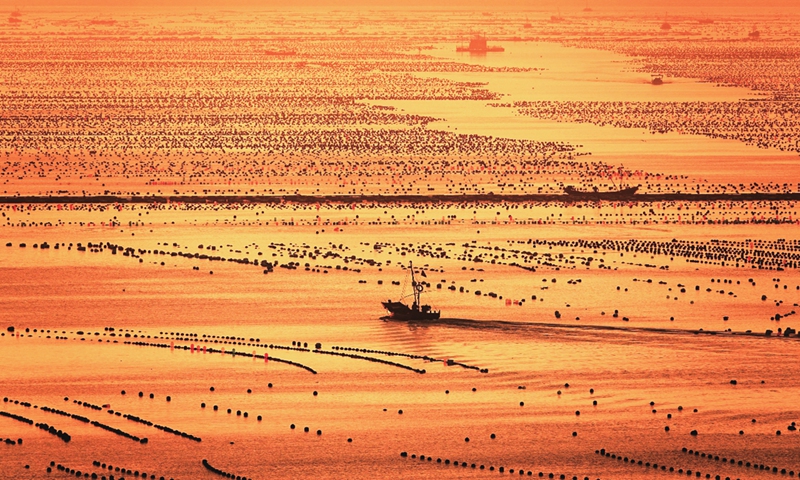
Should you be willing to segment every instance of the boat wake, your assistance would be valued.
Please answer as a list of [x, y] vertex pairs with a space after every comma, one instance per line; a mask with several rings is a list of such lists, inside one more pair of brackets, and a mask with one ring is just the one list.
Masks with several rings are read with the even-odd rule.
[[[697, 335], [720, 336], [739, 336], [763, 338], [781, 338], [794, 339], [794, 337], [783, 337], [748, 331], [744, 332], [720, 331], [697, 329], [688, 329], [601, 325], [575, 325], [558, 323], [538, 322], [525, 322], [498, 320], [486, 320], [455, 318], [440, 318], [435, 320], [413, 321], [406, 322], [418, 326], [435, 326], [482, 330], [493, 330], [505, 333], [551, 333], [555, 330], [591, 332], [591, 331], [602, 332], [635, 333], [665, 335]], [[382, 320], [393, 321], [398, 321], [391, 317], [381, 317]]]

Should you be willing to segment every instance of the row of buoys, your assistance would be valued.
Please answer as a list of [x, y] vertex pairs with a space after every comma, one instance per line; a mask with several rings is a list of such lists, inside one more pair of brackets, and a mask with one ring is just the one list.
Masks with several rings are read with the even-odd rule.
[[241, 480], [251, 480], [246, 477], [232, 474], [224, 471], [218, 468], [214, 467], [205, 459], [203, 459], [202, 464], [206, 469], [214, 473], [225, 477], [230, 479]]
[[[144, 479], [148, 478], [148, 474], [145, 472], [117, 466], [116, 466], [95, 460], [92, 462], [93, 466], [98, 467], [104, 470], [112, 471], [128, 475], [132, 475], [135, 477], [140, 477]], [[152, 480], [158, 479], [159, 480], [166, 480], [164, 476], [156, 477], [156, 474], [150, 474], [149, 477]]]
[[27, 418], [19, 415], [3, 411], [0, 411], [0, 416], [2, 416], [16, 420], [27, 424], [32, 425], [34, 424], [33, 420]]
[[[83, 407], [92, 409], [97, 411], [101, 411], [102, 407], [97, 405], [91, 404], [91, 403], [73, 399], [73, 403], [79, 406], [83, 406]], [[68, 401], [68, 398], [65, 398], [65, 401]]]
[[427, 370], [416, 368], [396, 362], [378, 358], [354, 354], [332, 351], [316, 350], [314, 353], [330, 355], [356, 359], [393, 366], [411, 371], [420, 374], [425, 374]]
[[[61, 464], [60, 463], [56, 464], [54, 461], [50, 461], [50, 466], [46, 467], [47, 473], [51, 473], [54, 467], [57, 471], [60, 471], [77, 478], [88, 478], [105, 480], [107, 478], [104, 476], [99, 476], [95, 473], [90, 474], [87, 472], [82, 472], [81, 470], [77, 470]], [[119, 480], [125, 480], [120, 478]]]
[[[408, 354], [368, 349], [336, 346], [331, 347], [331, 351], [322, 350], [322, 344], [317, 342], [312, 350], [308, 348], [308, 342], [292, 341], [292, 346], [243, 342], [235, 343], [239, 345], [262, 347], [273, 349], [291, 350], [296, 351], [309, 352], [319, 354], [334, 355], [384, 364], [413, 371], [417, 373], [425, 373], [425, 369], [417, 369], [406, 365], [377, 358], [351, 354], [345, 354], [338, 351], [358, 351], [366, 353], [373, 353], [382, 354], [390, 356], [402, 356], [414, 359], [422, 359], [428, 361], [442, 361], [429, 356]], [[448, 359], [448, 365], [457, 365], [464, 368], [477, 370], [483, 373], [488, 373], [488, 369], [484, 369]], [[182, 338], [191, 337], [206, 338], [206, 333], [200, 337], [195, 333], [187, 333]], [[230, 338], [236, 340], [246, 340], [242, 337], [222, 336], [222, 338]], [[175, 340], [181, 340], [180, 336]], [[214, 343], [218, 343], [215, 338]], [[251, 337], [250, 342], [254, 341]], [[224, 341], [221, 343], [228, 343]]]
[[[305, 433], [309, 433], [311, 431], [310, 427], [306, 426], [302, 429]], [[296, 429], [296, 425], [291, 423], [290, 427], [291, 431]], [[316, 432], [317, 435], [320, 436], [322, 435], [322, 430], [318, 429]], [[351, 439], [348, 439], [348, 442], [351, 442]]]
[[37, 423], [34, 425], [38, 428], [58, 437], [66, 443], [71, 442], [71, 436], [67, 433], [61, 430], [42, 422], [43, 423]]
[[729, 458], [715, 454], [710, 454], [684, 447], [680, 450], [684, 453], [698, 457], [738, 466], [740, 467], [751, 468], [766, 471], [771, 471], [774, 473], [788, 474], [793, 477], [796, 473], [792, 470], [787, 471], [786, 468], [771, 467], [767, 465], [747, 461], [739, 460], [738, 461], [733, 458]]
[[42, 411], [59, 415], [71, 418], [82, 422], [83, 423], [90, 423], [90, 419], [86, 417], [80, 415], [74, 414], [64, 411], [45, 406], [41, 408], [41, 412]]
[[[672, 473], [683, 474], [690, 476], [694, 475], [696, 478], [700, 478], [704, 475], [700, 471], [688, 469], [678, 468], [661, 464], [648, 462], [644, 462], [641, 460], [637, 460], [621, 455], [609, 452], [604, 449], [594, 451], [598, 455], [631, 465], [636, 465]], [[704, 474], [706, 479], [711, 479], [713, 474], [708, 473]], [[721, 475], [715, 475], [713, 478], [716, 480], [722, 480]], [[730, 477], [725, 477], [725, 480], [731, 480]]]
[[[236, 416], [244, 416], [242, 417], [247, 418], [249, 417], [249, 413], [246, 411], [242, 412], [241, 410], [236, 410]], [[214, 404], [212, 408], [215, 412], [219, 410], [219, 406]], [[202, 402], [200, 406], [203, 409], [207, 408], [206, 407], [206, 403]], [[232, 414], [233, 412], [232, 408], [228, 408], [227, 411], [228, 414]], [[261, 421], [263, 416], [259, 415], [257, 417], [257, 421]]]
[[[448, 366], [456, 365], [468, 369], [477, 370], [483, 373], [488, 373], [488, 369], [484, 369], [476, 366], [469, 365], [449, 359], [444, 360], [425, 355], [412, 354], [397, 352], [381, 350], [353, 347], [347, 347], [335, 345], [330, 348], [334, 351], [355, 352], [377, 354], [389, 356], [400, 356], [412, 359], [418, 359], [430, 362], [439, 362], [446, 361]], [[319, 351], [318, 353], [330, 354], [332, 352]]]
[[91, 425], [98, 427], [128, 439], [144, 444], [148, 443], [148, 438], [141, 438], [123, 431], [117, 428], [109, 426], [97, 421], [92, 421]]
[[[471, 463], [459, 461], [452, 461], [448, 459], [436, 458], [435, 462], [438, 464], [458, 466], [465, 468], [494, 471], [496, 470], [501, 473], [507, 472], [513, 475], [517, 470], [520, 476], [532, 476], [537, 475], [531, 470], [526, 471], [523, 469], [507, 469], [503, 466], [497, 467], [491, 466], [487, 467], [483, 464]], [[419, 459], [421, 461], [434, 462], [433, 457], [424, 455], [408, 454], [405, 450], [399, 454], [403, 458]], [[538, 477], [543, 478], [567, 480], [568, 476], [566, 474], [546, 473], [539, 470]], [[579, 480], [578, 476], [572, 475], [571, 480]], [[588, 475], [582, 480], [589, 480]]]
[[15, 440], [10, 438], [8, 438], [4, 439], [0, 438], [0, 442], [4, 443], [8, 445], [21, 445], [23, 442], [22, 438], [19, 438]]
[[[265, 361], [273, 361], [290, 365], [303, 369], [313, 374], [317, 374], [316, 370], [305, 365], [293, 361], [271, 356], [267, 358], [263, 355], [251, 353], [231, 351], [218, 350], [211, 348], [209, 348], [204, 350], [208, 353], [218, 353], [236, 356], [242, 356], [257, 359], [265, 359]], [[177, 350], [184, 350], [189, 351], [193, 347], [187, 346], [189, 345], [179, 346], [138, 341], [125, 341], [124, 344], [128, 345], [154, 347], [157, 348], [169, 348]]]
[[122, 414], [119, 412], [115, 412], [112, 410], [108, 410], [108, 414], [114, 414], [128, 420], [150, 426], [163, 431], [197, 442], [201, 442], [202, 438], [166, 426], [160, 425], [131, 414]]
[[[800, 259], [800, 254], [777, 245], [772, 249], [762, 248], [752, 249], [745, 245], [720, 244], [716, 242], [684, 241], [678, 240], [668, 241], [642, 240], [630, 239], [625, 241], [608, 239], [600, 240], [535, 240], [531, 239], [527, 242], [534, 248], [542, 246], [561, 248], [579, 248], [592, 251], [594, 255], [600, 251], [611, 252], [609, 251], [637, 253], [675, 257], [684, 257], [688, 259], [702, 259], [726, 262], [732, 266], [736, 264], [746, 264], [759, 266], [798, 267]], [[470, 249], [482, 249], [491, 251], [493, 259], [500, 259], [502, 254], [517, 254], [526, 263], [540, 257], [553, 261], [563, 261], [567, 258], [562, 254], [557, 255], [496, 246], [471, 244]], [[579, 257], [581, 260], [590, 264], [596, 260], [592, 255]], [[481, 256], [469, 256], [471, 261]]]
[[3, 401], [5, 402], [3, 403], [11, 403], [19, 405], [26, 407], [30, 407], [33, 405], [29, 402], [17, 400], [7, 398], [9, 397], [4, 397]]

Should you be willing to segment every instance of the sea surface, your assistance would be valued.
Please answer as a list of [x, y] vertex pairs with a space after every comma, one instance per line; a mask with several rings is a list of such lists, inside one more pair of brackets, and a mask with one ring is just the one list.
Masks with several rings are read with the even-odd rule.
[[[678, 478], [753, 479], [800, 476], [800, 441], [795, 426], [800, 419], [800, 341], [794, 331], [800, 295], [798, 218], [796, 202], [557, 202], [526, 204], [465, 199], [448, 203], [398, 201], [302, 204], [155, 202], [151, 203], [11, 202], [0, 205], [0, 472], [1, 478], [224, 478], [206, 464], [235, 478], [270, 479], [480, 478], [631, 479]], [[505, 54], [480, 57], [458, 54], [451, 40], [433, 42], [425, 52], [439, 60], [493, 67], [536, 68], [525, 73], [423, 72], [414, 75], [484, 83], [500, 100], [364, 100], [366, 104], [395, 107], [398, 112], [436, 117], [425, 129], [526, 140], [568, 142], [594, 162], [685, 178], [687, 184], [798, 183], [797, 153], [760, 149], [739, 141], [533, 119], [493, 104], [517, 101], [736, 101], [753, 97], [747, 88], [718, 87], [695, 78], [672, 78], [657, 88], [621, 54], [565, 46], [553, 41], [504, 42]], [[77, 162], [62, 169], [87, 175], [61, 184], [45, 173], [3, 179], [3, 196], [37, 195], [63, 188], [171, 194], [206, 188], [197, 184], [159, 186], [137, 177], [100, 178]], [[410, 300], [412, 273], [425, 286], [421, 301], [442, 313], [434, 322], [402, 322], [386, 318], [381, 301]], [[496, 175], [477, 173], [458, 184], [513, 195], [515, 185], [498, 183]], [[266, 179], [271, 187], [314, 189], [314, 179]], [[440, 194], [456, 183], [433, 173], [420, 181]], [[358, 177], [363, 194], [381, 193], [388, 186]], [[277, 28], [280, 32], [304, 23], [289, 14]], [[236, 180], [207, 187], [247, 189], [253, 185]], [[542, 176], [539, 180], [556, 186], [565, 179]], [[577, 169], [569, 181], [584, 180]]]

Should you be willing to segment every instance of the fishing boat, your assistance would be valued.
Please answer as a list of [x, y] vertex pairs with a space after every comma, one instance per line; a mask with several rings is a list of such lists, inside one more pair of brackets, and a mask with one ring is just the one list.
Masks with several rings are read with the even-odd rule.
[[703, 16], [703, 18], [699, 19], [698, 22], [700, 24], [713, 24], [714, 22], [715, 21], [704, 13], [702, 11], [701, 13]]
[[504, 52], [504, 48], [499, 46], [488, 46], [486, 37], [481, 35], [475, 35], [469, 42], [469, 46], [459, 46], [455, 49], [458, 52], [480, 53], [479, 54], [490, 52]]
[[[412, 294], [403, 296], [397, 301], [388, 300], [382, 303], [383, 307], [389, 312], [389, 316], [384, 319], [407, 321], [415, 321], [436, 320], [440, 318], [440, 311], [433, 311], [430, 306], [421, 304], [421, 295], [424, 290], [425, 286], [423, 282], [417, 282], [415, 276], [413, 266], [409, 261], [409, 268], [411, 275], [411, 280]], [[410, 307], [401, 301], [410, 296], [413, 296], [413, 305]]]
[[661, 30], [669, 30], [672, 28], [671, 24], [668, 23], [667, 19], [667, 15], [665, 12], [665, 16], [664, 21], [660, 26]]
[[591, 191], [582, 191], [570, 186], [564, 187], [564, 192], [568, 197], [581, 200], [619, 200], [632, 199], [639, 187], [638, 186], [622, 189], [602, 192], [596, 187]]

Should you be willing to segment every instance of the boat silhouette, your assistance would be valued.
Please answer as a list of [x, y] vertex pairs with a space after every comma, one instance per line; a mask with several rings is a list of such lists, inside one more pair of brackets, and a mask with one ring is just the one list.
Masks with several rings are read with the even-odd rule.
[[579, 190], [571, 186], [564, 187], [564, 192], [568, 197], [581, 200], [618, 200], [633, 199], [638, 188], [638, 186], [617, 190], [600, 192], [597, 187], [594, 187], [592, 191], [585, 191]]
[[458, 46], [456, 49], [457, 52], [483, 53], [492, 52], [504, 52], [504, 48], [499, 46], [488, 46], [485, 35], [475, 35], [470, 41], [468, 46]]
[[665, 12], [664, 22], [660, 25], [661, 30], [669, 30], [672, 28], [671, 24], [668, 23], [667, 19], [667, 15]]
[[[440, 311], [433, 311], [430, 306], [421, 304], [421, 295], [424, 290], [425, 286], [423, 282], [417, 282], [414, 273], [412, 262], [409, 262], [409, 268], [411, 276], [412, 295], [401, 296], [400, 301], [393, 301], [390, 299], [382, 303], [383, 307], [389, 312], [388, 316], [382, 318], [391, 320], [412, 321], [437, 320], [440, 318]], [[409, 296], [413, 296], [413, 303], [410, 307], [401, 301]]]

